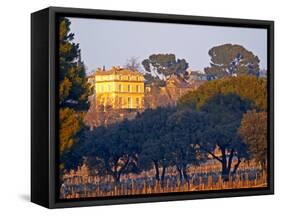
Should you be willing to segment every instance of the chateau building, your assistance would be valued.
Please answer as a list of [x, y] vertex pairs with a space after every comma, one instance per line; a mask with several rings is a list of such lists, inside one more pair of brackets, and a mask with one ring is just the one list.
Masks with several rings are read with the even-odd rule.
[[127, 69], [125, 69], [118, 67], [113, 67], [109, 70], [102, 69], [104, 70], [98, 69], [94, 74], [94, 91], [95, 97], [97, 105], [104, 105], [105, 107], [109, 106], [115, 109], [144, 109], [144, 78], [142, 74], [136, 71], [132, 71]]

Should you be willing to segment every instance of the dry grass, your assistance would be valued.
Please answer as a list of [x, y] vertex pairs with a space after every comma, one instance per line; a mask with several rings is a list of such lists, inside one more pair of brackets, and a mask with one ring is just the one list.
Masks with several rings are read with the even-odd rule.
[[189, 182], [183, 181], [181, 182], [174, 167], [169, 167], [167, 173], [165, 182], [161, 186], [154, 178], [154, 170], [143, 172], [137, 175], [135, 174], [122, 175], [120, 183], [117, 187], [110, 176], [102, 176], [104, 177], [90, 175], [87, 166], [81, 166], [77, 172], [72, 171], [63, 176], [63, 186], [61, 186], [61, 198], [69, 199], [73, 198], [92, 197], [114, 196], [127, 195], [151, 194], [158, 193], [186, 192], [193, 191], [215, 190], [248, 188], [263, 187], [267, 187], [267, 172], [254, 162], [242, 163], [241, 164], [235, 176], [230, 177], [230, 181], [224, 182], [221, 177], [220, 174], [221, 165], [217, 162], [213, 161], [203, 165], [190, 167], [188, 170], [190, 177]]

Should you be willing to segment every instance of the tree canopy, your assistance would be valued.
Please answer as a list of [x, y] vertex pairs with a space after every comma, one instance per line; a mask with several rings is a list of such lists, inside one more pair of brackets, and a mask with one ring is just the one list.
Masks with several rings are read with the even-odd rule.
[[249, 146], [249, 150], [251, 154], [251, 158], [255, 159], [257, 162], [261, 162], [264, 165], [266, 161], [267, 155], [267, 112], [258, 112], [255, 110], [251, 110], [246, 113], [243, 116], [239, 130], [239, 133], [243, 139], [244, 142]]
[[211, 48], [208, 53], [211, 59], [210, 66], [205, 68], [204, 70], [206, 74], [219, 78], [235, 75], [254, 75], [258, 76], [260, 71], [259, 65], [260, 59], [250, 51], [240, 45], [232, 44], [224, 44]]
[[71, 22], [66, 18], [60, 18], [59, 39], [59, 85], [60, 85], [59, 89], [60, 107], [70, 107], [76, 109], [87, 108], [86, 104], [87, 100], [88, 93], [86, 76], [84, 64], [81, 60], [81, 50], [79, 49], [79, 45], [72, 42], [74, 38], [74, 34], [70, 32], [70, 28]]
[[81, 60], [81, 50], [79, 49], [79, 45], [73, 42], [74, 34], [70, 32], [70, 28], [71, 22], [66, 18], [61, 18], [59, 25], [59, 99], [60, 113], [59, 111], [60, 119], [60, 153], [63, 154], [79, 141], [79, 137], [78, 135], [83, 126], [82, 117], [82, 112], [86, 110], [88, 106], [87, 102], [88, 96], [88, 89], [85, 70], [84, 64]]
[[[222, 163], [222, 176], [224, 180], [228, 180], [231, 169], [232, 161], [235, 155], [238, 159], [238, 166], [242, 158], [248, 158], [247, 147], [240, 137], [238, 131], [243, 115], [247, 110], [251, 109], [251, 105], [248, 100], [243, 100], [236, 94], [231, 93], [226, 95], [219, 94], [209, 99], [200, 109], [204, 116], [204, 118], [200, 120], [203, 121], [205, 125], [201, 125], [200, 129], [197, 133], [197, 142], [202, 150], [208, 153], [215, 159]], [[220, 156], [214, 154], [216, 148], [218, 148], [221, 154]], [[234, 169], [233, 173], [237, 172]], [[227, 157], [228, 153], [230, 155]]]
[[[155, 168], [155, 177], [157, 181], [164, 181], [165, 174], [166, 168], [170, 165], [172, 161], [171, 152], [171, 143], [172, 141], [169, 135], [170, 131], [170, 126], [167, 120], [175, 111], [175, 109], [170, 107], [166, 108], [160, 108], [153, 110], [149, 109], [140, 115], [136, 121], [140, 122], [141, 128], [141, 132], [143, 135], [143, 139], [140, 144], [141, 148], [139, 163], [141, 169], [148, 170], [151, 168]], [[159, 167], [162, 167], [162, 173], [160, 174]]]
[[239, 96], [243, 99], [249, 100], [257, 109], [263, 110], [267, 110], [267, 83], [266, 79], [261, 78], [257, 78], [253, 76], [242, 76], [238, 77], [230, 77], [222, 79], [217, 80], [209, 81], [200, 86], [196, 91], [189, 92], [183, 96], [179, 99], [179, 107], [185, 108], [188, 107], [194, 109], [198, 109], [204, 105], [207, 100], [214, 96], [218, 94], [222, 94], [227, 95], [225, 94], [233, 93]]
[[148, 57], [148, 59], [143, 59], [142, 64], [146, 72], [145, 77], [146, 81], [152, 82], [165, 79], [168, 76], [173, 75], [171, 74], [183, 75], [185, 74], [187, 69], [189, 66], [186, 60], [184, 59], [176, 59], [176, 56], [173, 54], [153, 54]]

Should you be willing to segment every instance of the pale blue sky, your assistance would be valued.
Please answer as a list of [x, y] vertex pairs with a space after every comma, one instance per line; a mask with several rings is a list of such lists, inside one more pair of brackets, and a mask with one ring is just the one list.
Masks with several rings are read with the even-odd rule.
[[81, 50], [82, 58], [87, 68], [87, 72], [94, 70], [98, 67], [102, 68], [103, 64], [107, 68], [114, 66], [123, 66], [131, 56], [138, 57], [140, 61], [152, 54], [163, 53], [172, 53], [176, 55], [176, 58], [185, 58], [192, 70], [199, 70], [203, 71], [204, 67], [209, 66], [210, 59], [208, 55], [208, 50], [214, 46], [229, 43], [242, 45], [259, 57], [261, 69], [266, 68], [267, 64], [267, 30], [263, 29], [211, 26], [195, 25], [160, 23], [109, 20], [82, 18], [70, 18], [71, 24], [71, 30], [75, 35], [74, 42], [79, 43]]

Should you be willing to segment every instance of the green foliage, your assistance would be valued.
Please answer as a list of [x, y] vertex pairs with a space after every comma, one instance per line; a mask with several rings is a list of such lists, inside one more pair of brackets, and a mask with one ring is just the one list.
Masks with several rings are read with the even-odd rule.
[[[204, 119], [201, 119], [204, 123], [198, 131], [197, 134], [197, 142], [200, 146], [200, 149], [212, 155], [214, 159], [218, 160], [222, 165], [222, 176], [225, 181], [229, 180], [229, 175], [232, 167], [231, 166], [233, 157], [236, 156], [239, 162], [243, 158], [248, 158], [247, 147], [240, 137], [238, 133], [239, 126], [244, 113], [251, 108], [251, 104], [246, 100], [241, 99], [238, 95], [231, 93], [226, 95], [219, 94], [209, 99], [202, 107], [200, 111], [203, 113]], [[215, 155], [214, 153], [217, 146], [221, 152], [221, 156]], [[234, 169], [233, 174], [237, 171]], [[227, 153], [229, 155], [227, 158]]]
[[[143, 135], [143, 141], [144, 142], [140, 143], [142, 149], [139, 158], [139, 165], [141, 169], [147, 170], [151, 168], [155, 168], [155, 174], [156, 180], [164, 180], [165, 170], [167, 166], [171, 165], [173, 159], [171, 155], [171, 142], [172, 142], [170, 134], [170, 126], [168, 120], [169, 116], [175, 112], [175, 109], [167, 107], [169, 108], [160, 108], [153, 110], [147, 110], [139, 116], [137, 120], [141, 126], [141, 132]], [[160, 177], [159, 167], [162, 167], [162, 173]]]
[[[65, 152], [65, 161], [68, 157], [72, 162], [65, 162], [65, 169], [69, 169], [85, 162], [96, 175], [111, 175], [117, 185], [120, 180], [120, 176], [125, 173], [154, 169], [156, 180], [163, 183], [167, 166], [176, 166], [181, 180], [188, 181], [187, 169], [189, 165], [196, 165], [205, 161], [210, 156], [221, 163], [223, 180], [227, 181], [230, 174], [235, 174], [242, 159], [248, 159], [249, 155], [256, 157], [258, 150], [253, 148], [254, 144], [254, 137], [249, 133], [251, 124], [257, 124], [264, 125], [255, 118], [246, 118], [244, 114], [249, 110], [256, 109], [263, 111], [267, 111], [267, 92], [266, 79], [257, 78], [253, 76], [240, 76], [238, 77], [228, 77], [223, 79], [207, 82], [194, 91], [189, 92], [180, 99], [178, 108], [171, 107], [148, 109], [141, 113], [133, 120], [128, 120], [107, 126], [100, 126], [91, 131], [74, 130], [70, 133], [80, 134], [79, 145], [70, 145]], [[261, 142], [265, 140], [264, 127], [260, 127], [253, 132]], [[62, 88], [71, 88], [67, 81]], [[218, 147], [220, 155], [214, 154]], [[75, 123], [64, 121], [70, 125]], [[233, 165], [235, 156], [237, 162]], [[258, 148], [265, 153], [264, 149]], [[256, 135], [261, 132], [261, 136]], [[261, 145], [266, 145], [265, 141]]]
[[200, 112], [185, 111], [181, 110], [173, 114], [168, 120], [170, 126], [169, 131], [166, 135], [170, 141], [170, 149], [171, 165], [173, 165], [177, 168], [181, 181], [185, 180], [188, 181], [188, 175], [186, 169], [191, 165], [197, 165], [205, 161], [206, 156], [204, 152], [200, 153], [197, 143], [198, 137], [198, 133], [202, 128], [204, 121], [202, 121], [203, 117]]
[[[179, 110], [186, 111], [184, 110], [201, 112], [203, 117], [197, 121], [203, 123], [197, 131], [197, 142], [200, 146], [201, 151], [204, 151], [211, 155], [215, 159], [222, 163], [222, 173], [223, 179], [227, 181], [230, 173], [235, 174], [242, 158], [248, 158], [248, 152], [254, 157], [253, 151], [247, 151], [251, 146], [239, 136], [238, 132], [243, 114], [252, 109], [267, 110], [267, 86], [266, 79], [262, 79], [251, 76], [240, 76], [238, 77], [228, 77], [223, 79], [207, 82], [193, 92], [188, 93], [181, 98], [179, 102]], [[238, 159], [231, 173], [231, 165], [233, 157], [237, 157]], [[221, 153], [220, 158], [214, 154], [217, 147]], [[257, 133], [264, 134], [262, 129], [255, 133], [258, 137]], [[264, 155], [266, 151], [261, 150]]]
[[147, 72], [151, 72], [150, 63], [149, 59], [144, 59], [142, 62], [142, 64], [144, 68]]
[[140, 132], [141, 128], [137, 124], [133, 124], [128, 121], [124, 121], [123, 123], [111, 125], [106, 128], [102, 126], [97, 128], [92, 132], [89, 132], [89, 136], [87, 142], [87, 152], [83, 155], [87, 157], [87, 162], [92, 171], [96, 172], [100, 175], [106, 174], [111, 175], [114, 179], [116, 184], [118, 184], [120, 179], [121, 174], [135, 171], [136, 167], [137, 160], [137, 156], [140, 151], [139, 142], [143, 140]]
[[[148, 109], [132, 120], [114, 124], [107, 126], [101, 126], [92, 131], [83, 131], [78, 145], [72, 146], [72, 151], [68, 151], [68, 157], [73, 161], [70, 163], [66, 163], [65, 169], [73, 168], [73, 166], [85, 162], [95, 175], [111, 175], [118, 186], [120, 177], [123, 173], [138, 173], [143, 170], [155, 169], [155, 179], [163, 184], [165, 177], [165, 171], [168, 166], [175, 166], [182, 181], [188, 181], [188, 175], [187, 170], [188, 166], [199, 164], [207, 160], [207, 156], [211, 156], [222, 164], [222, 176], [225, 181], [228, 180], [230, 173], [235, 174], [238, 167], [242, 159], [248, 159], [248, 145], [242, 140], [238, 131], [243, 116], [248, 110], [252, 109], [253, 104], [249, 101], [233, 93], [227, 94], [218, 94], [209, 98], [199, 110], [183, 109], [177, 109], [172, 107], [158, 108], [154, 110]], [[231, 165], [235, 156], [238, 159], [234, 167]], [[214, 153], [217, 147], [221, 153], [219, 156]]]
[[83, 62], [81, 62], [79, 45], [72, 42], [74, 38], [74, 34], [70, 32], [70, 28], [71, 22], [66, 18], [62, 18], [60, 21], [59, 54], [60, 60], [59, 64], [60, 84], [59, 92], [60, 104], [61, 107], [70, 107], [76, 110], [87, 109], [87, 104], [88, 88], [87, 83], [85, 69]]
[[249, 51], [240, 45], [225, 44], [214, 47], [210, 49], [208, 53], [211, 58], [210, 67], [206, 67], [205, 70], [206, 74], [211, 75], [217, 78], [220, 78], [233, 75], [233, 74], [242, 75], [258, 75], [260, 70], [259, 67], [259, 63], [260, 61], [258, 57], [254, 55], [251, 51]]
[[[188, 64], [185, 59], [176, 59], [176, 56], [173, 54], [151, 54], [148, 59], [143, 59], [142, 64], [147, 73], [146, 77], [145, 77], [148, 82], [152, 82], [163, 79], [163, 77], [166, 77], [171, 75], [174, 74], [182, 75], [186, 73], [186, 69], [188, 68]], [[156, 77], [154, 72], [156, 72], [157, 76]]]
[[244, 114], [243, 119], [242, 117], [241, 125], [239, 129], [239, 133], [246, 144], [248, 145], [251, 156], [254, 159], [258, 162], [260, 162], [264, 165], [266, 161], [267, 155], [267, 112], [258, 112], [255, 110], [251, 110]]
[[78, 135], [79, 132], [82, 124], [82, 120], [81, 115], [70, 108], [61, 108], [59, 113], [60, 119], [59, 125], [60, 125], [59, 129], [60, 141], [60, 153], [62, 153], [66, 150], [71, 148], [74, 143], [79, 139], [77, 135]]
[[195, 91], [189, 92], [179, 99], [179, 107], [186, 109], [186, 108], [195, 109], [200, 109], [206, 102], [208, 100], [216, 95], [221, 94], [227, 95], [225, 94], [233, 93], [241, 97], [241, 99], [250, 101], [257, 109], [263, 110], [267, 110], [267, 83], [266, 79], [262, 78], [257, 78], [253, 76], [242, 76], [238, 77], [230, 77], [218, 80], [214, 80], [212, 81], [206, 82], [202, 85]]
[[200, 119], [206, 123], [202, 124], [198, 133], [199, 143], [206, 143], [204, 146], [210, 145], [211, 151], [213, 151], [216, 145], [220, 145], [222, 147], [226, 149], [230, 149], [241, 143], [238, 136], [237, 131], [240, 125], [241, 120], [243, 115], [247, 110], [251, 109], [251, 104], [247, 101], [243, 100], [237, 95], [231, 93], [227, 95], [217, 95], [209, 99], [200, 110], [205, 118]]
[[[80, 159], [75, 164], [80, 164], [84, 156], [87, 158], [86, 162], [93, 172], [103, 175], [107, 174], [112, 176], [118, 185], [121, 174], [128, 172], [137, 172], [144, 170], [155, 169], [155, 176], [156, 180], [163, 182], [165, 175], [165, 171], [167, 167], [173, 165], [177, 166], [178, 170], [184, 179], [187, 179], [186, 168], [189, 164], [198, 164], [197, 150], [193, 144], [195, 139], [193, 136], [198, 128], [196, 117], [196, 113], [192, 114], [176, 114], [176, 108], [165, 107], [154, 110], [148, 109], [133, 120], [129, 121], [126, 120], [120, 123], [114, 124], [107, 127], [101, 126], [92, 131], [85, 132], [87, 136], [83, 143], [76, 147], [76, 154], [69, 155], [77, 161], [76, 155], [80, 153]], [[160, 167], [162, 172], [160, 175]]]
[[60, 118], [60, 141], [61, 167], [65, 166], [67, 161], [65, 161], [66, 157], [62, 155], [66, 154], [71, 155], [70, 151], [74, 145], [78, 143], [80, 138], [79, 135], [83, 127], [82, 118], [83, 120], [83, 112], [87, 107], [88, 88], [87, 83], [84, 64], [81, 61], [79, 45], [72, 42], [74, 38], [74, 34], [70, 32], [70, 28], [71, 22], [66, 18], [60, 18], [59, 35], [59, 102], [60, 110], [59, 114]]

